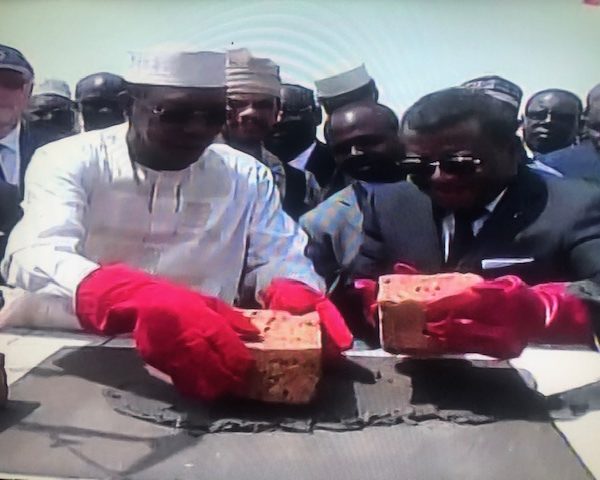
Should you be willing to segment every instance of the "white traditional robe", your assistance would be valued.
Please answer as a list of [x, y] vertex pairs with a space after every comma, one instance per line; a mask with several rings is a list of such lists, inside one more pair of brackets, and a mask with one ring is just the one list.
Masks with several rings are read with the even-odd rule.
[[7, 284], [36, 294], [47, 311], [49, 302], [62, 301], [61, 309], [72, 313], [74, 296], [79, 282], [101, 264], [120, 262], [185, 284], [206, 294], [217, 296], [232, 305], [240, 295], [255, 295], [277, 277], [293, 278], [322, 291], [323, 283], [304, 254], [307, 237], [281, 209], [279, 197], [268, 168], [250, 156], [222, 144], [211, 144], [196, 162], [182, 171], [154, 171], [131, 161], [125, 139], [127, 126], [123, 124], [103, 130], [88, 132], [49, 144], [36, 152], [26, 174], [23, 220], [13, 229], [1, 269]]

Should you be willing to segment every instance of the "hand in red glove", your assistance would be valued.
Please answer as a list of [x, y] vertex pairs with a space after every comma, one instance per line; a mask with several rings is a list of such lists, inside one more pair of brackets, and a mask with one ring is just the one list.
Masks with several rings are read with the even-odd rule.
[[254, 364], [252, 356], [238, 336], [256, 336], [259, 332], [245, 317], [218, 299], [201, 295], [186, 288], [122, 265], [104, 266], [93, 272], [80, 283], [76, 297], [76, 313], [83, 327], [94, 332], [111, 335], [133, 331], [137, 349], [145, 361], [171, 377], [176, 388], [184, 394], [208, 400], [230, 393], [243, 392], [248, 374]]
[[425, 306], [427, 322], [426, 330], [440, 345], [444, 351], [452, 353], [479, 353], [500, 358], [509, 358], [518, 356], [534, 334], [544, 329], [545, 309], [535, 293], [516, 276], [506, 276], [494, 280], [482, 282], [464, 290], [460, 293], [429, 302]]
[[314, 311], [318, 312], [324, 334], [324, 355], [329, 359], [335, 359], [344, 351], [352, 347], [353, 338], [343, 318], [335, 306], [321, 293], [301, 282], [289, 279], [280, 278], [273, 281], [260, 295], [266, 309], [286, 311], [294, 315], [303, 315]]
[[430, 302], [426, 306], [427, 325], [426, 330], [446, 351], [459, 353], [474, 352], [501, 358], [510, 358], [518, 356], [531, 340], [546, 341], [562, 343], [589, 343], [591, 339], [585, 307], [578, 299], [566, 293], [563, 284], [544, 284], [531, 288], [515, 276], [507, 276], [475, 285], [458, 294]]

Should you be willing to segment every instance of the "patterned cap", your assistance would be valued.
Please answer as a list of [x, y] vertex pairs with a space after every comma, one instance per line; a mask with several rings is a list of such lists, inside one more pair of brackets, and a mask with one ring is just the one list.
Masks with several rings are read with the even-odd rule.
[[476, 78], [463, 83], [461, 86], [467, 88], [485, 91], [483, 92], [499, 100], [509, 104], [518, 109], [522, 100], [523, 92], [519, 86], [512, 82], [499, 76], [492, 75], [494, 76], [485, 76]]
[[280, 97], [281, 82], [279, 72], [279, 67], [271, 59], [254, 57], [248, 49], [243, 48], [239, 49], [227, 51], [226, 81], [229, 96], [252, 93], [269, 95], [275, 97]]

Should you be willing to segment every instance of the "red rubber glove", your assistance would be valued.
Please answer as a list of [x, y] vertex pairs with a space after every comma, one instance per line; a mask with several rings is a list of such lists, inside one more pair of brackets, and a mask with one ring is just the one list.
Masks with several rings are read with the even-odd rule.
[[238, 336], [258, 336], [258, 330], [242, 315], [217, 298], [204, 296], [187, 288], [122, 265], [103, 266], [89, 275], [79, 285], [76, 296], [76, 313], [84, 329], [99, 333], [111, 335], [133, 331], [136, 347], [145, 361], [159, 370], [170, 375], [176, 388], [184, 394], [210, 401], [225, 394], [242, 392], [245, 387], [248, 374], [254, 365], [253, 357]]
[[433, 301], [426, 305], [427, 325], [426, 330], [441, 347], [445, 351], [459, 353], [480, 353], [500, 358], [512, 358], [518, 356], [531, 340], [544, 341], [555, 343], [590, 343], [591, 336], [584, 304], [566, 292], [563, 284], [544, 284], [531, 288], [515, 276], [506, 276], [475, 285], [456, 295]]
[[544, 329], [532, 339], [538, 343], [563, 344], [583, 344], [594, 345], [588, 310], [583, 301], [567, 291], [567, 283], [548, 283], [535, 286], [531, 288], [538, 296], [543, 303], [546, 311], [546, 320]]
[[352, 347], [353, 337], [343, 318], [335, 306], [321, 293], [301, 282], [289, 279], [281, 278], [274, 280], [261, 294], [261, 299], [266, 309], [286, 311], [293, 315], [303, 315], [314, 311], [318, 312], [324, 336], [323, 350], [325, 357], [331, 360], [338, 358], [342, 352]]

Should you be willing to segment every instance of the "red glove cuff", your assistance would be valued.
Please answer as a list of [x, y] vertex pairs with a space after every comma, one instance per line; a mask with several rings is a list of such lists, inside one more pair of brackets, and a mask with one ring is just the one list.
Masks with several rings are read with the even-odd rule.
[[588, 310], [583, 301], [568, 292], [564, 283], [547, 283], [532, 287], [544, 305], [546, 312], [546, 320], [544, 329], [532, 340], [538, 342], [560, 344], [584, 344], [593, 345], [593, 335], [590, 327]]
[[[83, 328], [96, 334], [114, 335], [132, 332], [135, 326], [136, 314], [127, 307], [126, 302], [138, 288], [157, 282], [155, 278], [145, 272], [136, 270], [123, 264], [114, 264], [101, 267], [91, 273], [81, 281], [76, 291], [75, 312]], [[117, 304], [121, 304], [120, 308], [112, 308]]]

